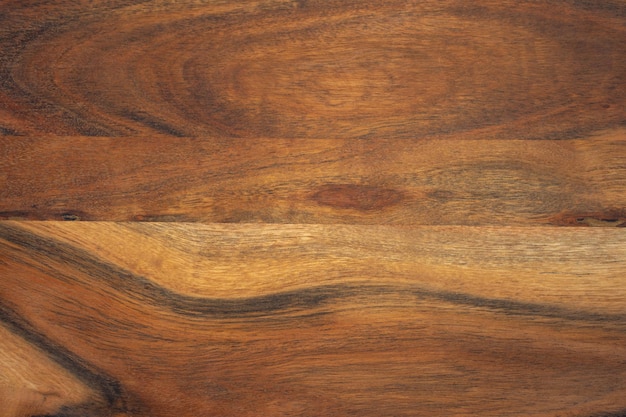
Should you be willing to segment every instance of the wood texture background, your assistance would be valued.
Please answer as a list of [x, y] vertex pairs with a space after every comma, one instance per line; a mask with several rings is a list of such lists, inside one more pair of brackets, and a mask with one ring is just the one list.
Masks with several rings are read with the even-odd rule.
[[337, 1], [4, 0], [0, 2], [0, 417], [341, 416], [468, 416], [621, 417], [626, 415], [626, 151], [626, 4], [623, 0]]
[[142, 134], [197, 136], [315, 138], [390, 137], [394, 139], [442, 135], [478, 138], [568, 138], [624, 124], [625, 80], [624, 1], [604, 1], [599, 4], [582, 1], [396, 1], [309, 0], [221, 1], [114, 1], [85, 2], [51, 1], [3, 1], [0, 45], [3, 49], [0, 96], [3, 120], [2, 129], [9, 134], [41, 134], [119, 136]]
[[225, 222], [391, 224], [430, 225], [579, 225], [626, 226], [626, 128], [578, 140], [557, 141], [541, 140], [404, 140], [380, 139], [358, 140], [331, 139], [311, 140], [257, 139], [251, 143], [246, 139], [189, 138], [53, 138], [31, 137], [27, 139], [0, 138], [0, 154], [6, 156], [0, 166], [5, 175], [0, 206], [0, 218], [6, 219]]

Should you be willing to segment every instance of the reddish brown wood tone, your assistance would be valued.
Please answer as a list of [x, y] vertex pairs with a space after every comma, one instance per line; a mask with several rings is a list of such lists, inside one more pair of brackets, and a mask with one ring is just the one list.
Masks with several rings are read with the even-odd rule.
[[316, 140], [181, 138], [58, 138], [0, 139], [0, 152], [6, 157], [0, 164], [4, 177], [0, 179], [0, 217], [5, 219], [224, 222], [395, 224], [428, 225], [527, 225], [626, 226], [626, 152], [625, 129], [600, 133], [583, 140], [551, 141], [497, 140], [454, 140], [328, 139]]
[[401, 0], [0, 0], [0, 417], [252, 417], [445, 416], [626, 417], [626, 122], [626, 3], [622, 0], [591, 1], [581, 0]]
[[380, 137], [411, 138], [439, 135], [480, 138], [577, 138], [591, 131], [615, 127], [624, 123], [626, 73], [625, 8], [623, 1], [491, 1], [307, 0], [136, 2], [115, 0], [86, 2], [52, 1], [3, 1], [0, 40], [2, 50], [0, 100], [2, 131], [8, 134], [40, 134], [119, 136], [158, 133], [177, 136], [324, 138]]

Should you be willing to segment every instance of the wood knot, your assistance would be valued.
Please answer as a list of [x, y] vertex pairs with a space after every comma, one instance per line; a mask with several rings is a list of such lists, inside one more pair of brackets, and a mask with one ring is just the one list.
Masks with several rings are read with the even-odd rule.
[[606, 212], [569, 213], [561, 214], [553, 219], [555, 224], [567, 226], [580, 226], [603, 227], [626, 227], [626, 213], [618, 211], [612, 211]]
[[396, 205], [404, 199], [404, 195], [401, 191], [380, 187], [367, 185], [345, 184], [327, 184], [322, 186], [312, 195], [312, 199], [320, 205], [343, 209], [352, 209], [362, 211], [370, 211], [379, 210]]
[[76, 213], [64, 212], [66, 213], [61, 213], [61, 218], [66, 221], [78, 221], [81, 219], [79, 215], [75, 214]]

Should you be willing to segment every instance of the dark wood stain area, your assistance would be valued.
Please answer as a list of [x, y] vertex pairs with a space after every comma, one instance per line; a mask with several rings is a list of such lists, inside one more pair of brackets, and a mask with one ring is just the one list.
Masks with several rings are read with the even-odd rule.
[[0, 417], [61, 417], [444, 416], [623, 417], [626, 413], [626, 5], [623, 0], [434, 1], [354, 0], [137, 0], [0, 0]]
[[313, 195], [312, 199], [320, 205], [335, 207], [341, 209], [353, 209], [363, 211], [381, 210], [387, 207], [395, 205], [401, 202], [403, 198], [402, 192], [396, 190], [372, 186], [363, 186], [351, 184], [329, 184], [320, 187]]

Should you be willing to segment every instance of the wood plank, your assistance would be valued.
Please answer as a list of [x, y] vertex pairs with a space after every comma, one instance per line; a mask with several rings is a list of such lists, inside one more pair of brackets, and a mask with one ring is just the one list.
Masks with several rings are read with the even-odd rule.
[[328, 0], [168, 1], [131, 2], [126, 0], [60, 1], [8, 0], [0, 3], [0, 133], [12, 135], [51, 133], [59, 135], [116, 136], [164, 134], [178, 136], [337, 138], [372, 137], [412, 138], [439, 135], [474, 138], [524, 138], [543, 139], [580, 137], [597, 130], [614, 128], [624, 124], [626, 73], [626, 4], [623, 0], [583, 1], [484, 0], [480, 1]]
[[[623, 416], [626, 406], [626, 234], [615, 228], [403, 226], [52, 222], [4, 222], [0, 223], [0, 315], [4, 332], [33, 345], [24, 354], [39, 350], [108, 401], [108, 410], [99, 402], [62, 405], [57, 415], [195, 416], [200, 415], [241, 416], [427, 416]], [[17, 375], [27, 371], [2, 363]]]
[[127, 139], [75, 137], [0, 138], [0, 219], [201, 221], [212, 222], [327, 223], [438, 225], [541, 225], [625, 226], [626, 219], [626, 129], [605, 132], [583, 140], [556, 141], [490, 140], [465, 140], [324, 139], [303, 141], [286, 139], [258, 139], [253, 142], [244, 139], [135, 137]]

